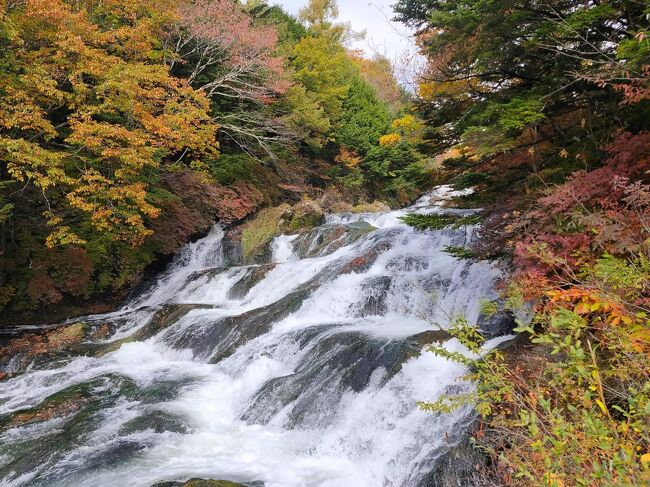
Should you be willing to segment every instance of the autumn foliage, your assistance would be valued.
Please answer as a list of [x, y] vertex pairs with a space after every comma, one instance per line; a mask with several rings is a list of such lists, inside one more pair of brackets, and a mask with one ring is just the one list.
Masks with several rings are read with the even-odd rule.
[[[229, 225], [282, 197], [281, 187], [338, 184], [354, 179], [358, 198], [369, 197], [360, 155], [352, 166], [337, 163], [337, 154], [345, 154], [347, 141], [362, 140], [365, 148], [376, 147], [396, 105], [398, 89], [388, 63], [378, 60], [366, 60], [346, 49], [347, 27], [334, 21], [336, 2], [310, 2], [304, 25], [278, 7], [259, 2], [224, 0], [173, 1], [133, 0], [3, 0], [0, 9], [0, 308], [20, 316], [31, 310], [81, 305], [99, 297], [113, 299], [146, 276], [148, 265], [206, 231], [216, 221]], [[365, 109], [362, 119], [353, 117], [360, 101]]]
[[[5, 95], [0, 100], [2, 134], [0, 144], [7, 175], [17, 181], [34, 187], [45, 203], [44, 214], [52, 230], [47, 240], [47, 246], [86, 242], [69, 224], [70, 218], [83, 218], [98, 232], [111, 234], [115, 239], [139, 244], [148, 233], [144, 219], [157, 217], [160, 212], [147, 201], [147, 183], [142, 180], [143, 171], [157, 168], [167, 160], [184, 152], [193, 158], [217, 151], [216, 126], [211, 124], [206, 98], [188, 86], [186, 81], [170, 77], [164, 64], [145, 62], [142, 57], [156, 58], [155, 46], [158, 26], [154, 17], [154, 5], [132, 6], [108, 3], [96, 8], [76, 9], [61, 0], [34, 0], [10, 9], [6, 21], [14, 30], [9, 42], [17, 69], [2, 74]], [[129, 27], [101, 29], [92, 18], [115, 14], [129, 20]], [[61, 198], [61, 205], [50, 205], [49, 200]]]
[[[457, 206], [484, 207], [482, 244], [472, 251], [485, 258], [502, 258], [513, 273], [504, 286], [502, 307], [522, 318], [517, 329], [521, 334], [509, 350], [490, 353], [474, 363], [472, 377], [478, 388], [471, 401], [484, 418], [475, 438], [490, 458], [477, 485], [548, 486], [646, 485], [650, 480], [650, 254], [650, 135], [648, 94], [650, 66], [647, 5], [630, 1], [604, 2], [525, 2], [464, 0], [459, 2], [399, 0], [395, 8], [400, 19], [419, 31], [419, 43], [428, 61], [419, 87], [419, 114], [427, 123], [427, 143], [438, 153], [447, 179], [458, 189], [472, 188], [475, 192], [456, 199]], [[483, 344], [468, 341], [470, 347]]]

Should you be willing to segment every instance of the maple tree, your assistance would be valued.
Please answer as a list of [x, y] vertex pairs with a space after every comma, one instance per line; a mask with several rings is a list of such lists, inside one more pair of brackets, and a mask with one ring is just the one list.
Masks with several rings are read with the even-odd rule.
[[[0, 2], [0, 266], [0, 307], [19, 312], [40, 306], [83, 301], [103, 292], [124, 290], [141, 280], [146, 267], [160, 255], [168, 255], [216, 221], [231, 223], [278, 199], [280, 183], [299, 183], [315, 174], [304, 158], [322, 159], [334, 167], [340, 147], [334, 140], [345, 126], [350, 137], [365, 137], [368, 147], [378, 143], [374, 126], [363, 127], [352, 135], [351, 112], [344, 110], [350, 86], [361, 83], [358, 67], [342, 43], [351, 31], [334, 20], [335, 1], [310, 6], [320, 19], [304, 17], [305, 25], [279, 8], [260, 1], [206, 0], [173, 2], [168, 0], [82, 0], [4, 0]], [[385, 107], [368, 86], [366, 109], [384, 111]], [[75, 272], [83, 283], [84, 293], [73, 281]], [[391, 90], [388, 77], [382, 89]], [[363, 192], [362, 171], [357, 175]]]
[[[4, 219], [2, 246], [2, 293], [20, 299], [25, 294], [33, 303], [48, 304], [59, 302], [64, 294], [85, 297], [94, 289], [125, 282], [146, 253], [133, 252], [153, 233], [151, 222], [161, 215], [161, 207], [154, 202], [160, 176], [175, 165], [191, 165], [199, 159], [218, 156], [217, 125], [212, 121], [208, 97], [191, 87], [187, 80], [170, 76], [159, 42], [169, 24], [177, 19], [172, 2], [68, 2], [60, 0], [31, 0], [23, 2], [3, 2], [0, 21], [4, 46], [0, 74], [0, 150]], [[86, 279], [73, 286], [74, 276]], [[93, 285], [87, 285], [92, 273], [95, 278]], [[32, 262], [33, 266], [20, 266], [23, 261]]]
[[[145, 226], [145, 218], [155, 218], [159, 211], [146, 201], [147, 183], [141, 179], [143, 171], [156, 168], [166, 159], [183, 155], [190, 158], [217, 152], [216, 127], [211, 121], [206, 98], [188, 86], [187, 82], [170, 77], [163, 63], [151, 64], [129, 56], [133, 43], [148, 47], [150, 56], [155, 56], [156, 26], [153, 22], [153, 3], [148, 12], [117, 3], [86, 11], [57, 0], [32, 0], [9, 9], [4, 21], [12, 26], [15, 33], [10, 42], [19, 69], [3, 73], [4, 96], [0, 99], [0, 148], [7, 176], [32, 187], [41, 194], [44, 204], [44, 215], [53, 230], [47, 241], [48, 246], [84, 242], [67, 224], [66, 207], [83, 215], [95, 230], [136, 244], [149, 233]], [[115, 29], [103, 30], [91, 20], [108, 14], [130, 16], [136, 19], [129, 31], [124, 25]], [[50, 200], [60, 197], [62, 206], [50, 204]]]
[[290, 85], [286, 75], [284, 59], [275, 54], [279, 39], [275, 26], [255, 23], [254, 18], [242, 9], [241, 5], [231, 0], [201, 0], [182, 3], [178, 10], [180, 19], [173, 31], [168, 34], [165, 45], [170, 54], [167, 61], [173, 74], [186, 78], [191, 85], [205, 94], [212, 102], [212, 117], [220, 126], [222, 132], [246, 151], [253, 151], [258, 147], [272, 155], [272, 144], [291, 140], [285, 126], [272, 108], [272, 104], [289, 89]]

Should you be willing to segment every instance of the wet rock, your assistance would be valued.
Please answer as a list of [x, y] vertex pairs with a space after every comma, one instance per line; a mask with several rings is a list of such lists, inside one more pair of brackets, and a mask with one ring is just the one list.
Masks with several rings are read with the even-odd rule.
[[130, 394], [130, 398], [143, 404], [155, 405], [159, 403], [174, 400], [187, 387], [191, 387], [197, 379], [189, 378], [165, 379], [149, 383], [145, 386], [139, 388]]
[[453, 338], [450, 333], [445, 330], [431, 330], [420, 333], [409, 338], [409, 341], [412, 347], [417, 349], [418, 351], [426, 345], [430, 345], [434, 343], [440, 343], [444, 342]]
[[363, 254], [350, 260], [342, 269], [342, 273], [365, 273], [370, 269], [380, 254], [390, 249], [391, 245], [389, 242], [384, 241], [380, 241]]
[[292, 207], [288, 212], [284, 213], [282, 217], [283, 221], [283, 229], [287, 230], [287, 233], [295, 233], [317, 227], [325, 223], [325, 216], [323, 211], [317, 203], [310, 199], [304, 199]]
[[[227, 297], [232, 300], [240, 299], [246, 296], [249, 290], [264, 278], [266, 274], [275, 268], [276, 263], [269, 263], [265, 264], [252, 264], [247, 266], [223, 267], [217, 267], [198, 271], [192, 274], [182, 289], [182, 292], [189, 290], [190, 293], [202, 287], [216, 284], [211, 282], [224, 275], [229, 280], [236, 280], [229, 291]], [[206, 308], [212, 306], [206, 305]]]
[[342, 273], [345, 266], [341, 261], [333, 263], [297, 289], [272, 304], [255, 309], [238, 315], [214, 318], [207, 316], [202, 317], [204, 322], [189, 328], [179, 335], [174, 336], [170, 344], [175, 347], [186, 348], [193, 350], [197, 357], [209, 359], [210, 363], [216, 363], [231, 355], [237, 348], [267, 332], [274, 324], [300, 309], [304, 301], [324, 282], [329, 282], [336, 276]]
[[108, 468], [115, 468], [119, 465], [127, 462], [132, 461], [145, 451], [146, 445], [134, 440], [120, 438], [110, 442], [100, 451], [92, 454], [83, 458], [83, 465], [79, 468], [74, 469], [76, 473], [80, 473], [101, 470]]
[[446, 330], [430, 330], [415, 335], [408, 338], [407, 342], [409, 347], [408, 358], [418, 357], [425, 351], [427, 351], [426, 346], [436, 344], [441, 344], [450, 339], [453, 338]]
[[243, 262], [243, 253], [242, 236], [241, 236], [243, 229], [240, 225], [226, 232], [226, 233], [222, 242], [222, 251], [225, 265], [230, 266], [241, 265]]
[[60, 352], [84, 340], [88, 329], [87, 323], [82, 322], [62, 325], [50, 330], [37, 333], [29, 333], [10, 340], [5, 346], [0, 347], [0, 371], [13, 374], [23, 371], [36, 360], [46, 362]]
[[448, 447], [446, 451], [441, 453], [435, 461], [435, 465], [430, 472], [423, 477], [416, 487], [482, 487], [496, 484], [490, 481], [489, 468], [489, 460], [484, 453], [472, 445], [468, 434], [455, 445]]
[[[0, 431], [5, 432], [10, 429], [16, 429], [22, 440], [12, 444], [0, 444], [0, 456], [7, 459], [0, 467], [0, 479], [11, 472], [26, 473], [34, 470], [41, 466], [54, 466], [71, 451], [92, 440], [92, 434], [100, 420], [102, 412], [114, 406], [124, 396], [131, 397], [137, 388], [134, 382], [123, 377], [110, 374], [84, 383], [68, 387], [47, 398], [38, 405], [30, 408], [18, 410], [8, 415], [0, 417]], [[29, 434], [22, 434], [23, 429], [28, 431], [35, 426], [45, 432], [35, 437]], [[54, 484], [44, 477], [38, 485], [46, 486]], [[55, 421], [56, 427], [47, 427], [49, 421]]]
[[129, 435], [135, 432], [147, 430], [152, 430], [158, 433], [168, 432], [181, 433], [187, 433], [188, 429], [183, 423], [182, 419], [170, 414], [160, 411], [154, 411], [143, 416], [138, 417], [128, 422], [120, 429], [119, 434], [121, 436]]
[[257, 266], [252, 266], [248, 268], [245, 275], [232, 287], [228, 293], [228, 299], [232, 299], [232, 300], [244, 298], [253, 287], [258, 283], [272, 270], [276, 267], [276, 264], [264, 264]]
[[305, 258], [328, 255], [345, 246], [352, 244], [360, 238], [377, 229], [366, 222], [355, 222], [350, 224], [337, 224], [325, 225], [307, 232], [301, 233], [293, 243], [294, 251], [299, 258]]
[[153, 485], [152, 487], [264, 487], [264, 483], [258, 481], [247, 483], [239, 483], [223, 480], [195, 479], [191, 479], [184, 482], [160, 482]]
[[223, 274], [228, 272], [229, 267], [223, 266], [214, 267], [200, 270], [191, 274], [188, 280], [184, 285], [182, 289], [187, 289], [187, 287], [200, 278], [206, 278], [210, 280], [214, 279]]
[[87, 339], [82, 342], [73, 345], [74, 350], [88, 343], [106, 340], [108, 339], [120, 329], [131, 324], [132, 322], [133, 315], [127, 312], [126, 314], [109, 317], [86, 317], [84, 321], [88, 324]]
[[171, 337], [171, 344], [175, 347], [191, 349], [199, 357], [209, 359], [211, 363], [216, 363], [231, 355], [237, 348], [267, 332], [273, 324], [299, 309], [303, 302], [313, 290], [315, 284], [311, 284], [291, 293], [272, 304], [243, 313], [239, 315], [214, 318], [207, 316], [201, 317], [204, 321], [203, 326], [190, 327], [179, 335]]
[[364, 299], [362, 303], [354, 305], [355, 308], [352, 313], [354, 317], [377, 316], [381, 316], [385, 314], [387, 309], [386, 299], [393, 280], [390, 276], [377, 276], [367, 279], [362, 285]]
[[[326, 249], [333, 247], [344, 238], [347, 228], [343, 225], [328, 225], [300, 234], [293, 242], [294, 253], [300, 258], [307, 258], [327, 254]], [[342, 244], [336, 248], [341, 248]]]
[[405, 255], [403, 256], [399, 256], [392, 259], [386, 265], [387, 270], [392, 270], [412, 272], [421, 272], [427, 269], [430, 264], [428, 258], [421, 256], [417, 256]]
[[103, 323], [94, 330], [90, 335], [90, 340], [101, 340], [105, 339], [109, 337], [111, 333], [110, 327], [108, 323]]
[[325, 216], [323, 211], [315, 201], [307, 198], [292, 206], [285, 204], [272, 208], [268, 208], [258, 212], [255, 218], [241, 227], [241, 243], [243, 263], [265, 263], [270, 262], [272, 253], [270, 244], [273, 238], [283, 234], [295, 234], [315, 228], [325, 223]]
[[172, 304], [165, 306], [155, 314], [145, 328], [147, 329], [141, 331], [136, 334], [138, 340], [143, 340], [151, 337], [157, 334], [160, 330], [164, 329], [173, 324], [192, 310], [201, 307], [196, 305], [188, 304]]
[[67, 398], [57, 397], [45, 402], [40, 406], [26, 410], [18, 411], [0, 420], [0, 427], [5, 428], [10, 428], [48, 421], [52, 419], [65, 417], [74, 413], [81, 409], [86, 402], [86, 398], [80, 395]]
[[[317, 202], [306, 198], [292, 206], [285, 204], [260, 211], [255, 218], [238, 229], [229, 231], [224, 242], [228, 242], [224, 249], [231, 247], [236, 255], [241, 248], [241, 257], [227, 257], [226, 261], [237, 264], [241, 261], [245, 263], [266, 263], [271, 261], [272, 251], [270, 246], [272, 239], [282, 234], [300, 234], [294, 245], [296, 252], [301, 258], [319, 255], [325, 255], [334, 251], [343, 246], [348, 245], [375, 229], [366, 222], [357, 222], [346, 225], [324, 225], [326, 220], [324, 212]], [[375, 208], [383, 210], [383, 205]]]
[[286, 203], [277, 207], [264, 209], [259, 212], [254, 219], [247, 223], [242, 227], [241, 234], [242, 254], [244, 262], [261, 262], [263, 258], [268, 257], [270, 251], [269, 244], [273, 238], [282, 234], [282, 225], [285, 216], [289, 218], [291, 206]]
[[308, 333], [309, 339], [302, 341], [304, 347], [314, 340], [318, 341], [293, 374], [268, 381], [255, 397], [250, 406], [241, 416], [243, 420], [258, 424], [265, 424], [283, 410], [286, 417], [284, 426], [291, 429], [308, 424], [317, 424], [321, 427], [327, 426], [331, 421], [344, 393], [348, 391], [360, 392], [368, 386], [375, 373], [379, 373], [383, 384], [400, 371], [404, 361], [408, 358], [409, 347], [406, 341], [375, 338], [356, 331], [337, 333], [331, 336], [318, 340], [318, 335], [327, 332], [332, 327], [320, 326], [315, 333]]
[[517, 325], [515, 316], [511, 311], [503, 308], [503, 304], [501, 300], [497, 300], [492, 303], [496, 306], [497, 311], [491, 314], [481, 313], [478, 318], [477, 322], [477, 326], [481, 333], [486, 339], [490, 339], [506, 335], [512, 334]]
[[217, 337], [211, 335], [209, 343], [218, 344], [212, 351], [211, 363], [216, 363], [231, 355], [238, 348], [247, 342], [269, 331], [273, 324], [283, 319], [300, 308], [303, 302], [312, 292], [308, 287], [289, 294], [280, 300], [268, 306], [247, 312], [241, 315], [228, 317], [219, 322], [215, 329]]
[[[139, 440], [130, 433], [152, 429], [157, 432], [186, 433], [182, 419], [155, 409], [124, 424], [117, 436], [102, 444], [97, 444], [95, 431], [105, 420], [105, 412], [119, 404], [131, 403], [156, 404], [176, 398], [183, 387], [193, 384], [185, 378], [169, 382], [164, 380], [140, 386], [130, 379], [114, 374], [107, 374], [87, 382], [69, 387], [49, 397], [37, 406], [0, 417], [0, 430], [5, 436], [10, 429], [20, 441], [9, 444], [0, 443], [0, 479], [13, 472], [21, 474], [43, 468], [39, 481], [32, 484], [36, 487], [46, 487], [60, 483], [61, 476], [68, 476], [67, 467], [77, 473], [117, 466], [121, 463], [133, 460], [147, 446], [146, 439]], [[41, 432], [37, 437], [30, 433], [35, 427]]]
[[122, 339], [113, 341], [109, 343], [82, 343], [71, 347], [70, 351], [77, 355], [91, 355], [96, 357], [100, 357], [117, 350], [124, 344], [147, 339], [153, 337], [161, 331], [175, 323], [193, 309], [211, 307], [209, 306], [190, 304], [170, 304], [162, 307], [154, 315], [147, 324], [131, 335]]

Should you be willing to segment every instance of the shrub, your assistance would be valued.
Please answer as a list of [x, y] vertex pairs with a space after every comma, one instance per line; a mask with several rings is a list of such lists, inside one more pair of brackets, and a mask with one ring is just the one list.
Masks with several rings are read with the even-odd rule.
[[650, 266], [645, 255], [628, 260], [606, 256], [581, 268], [579, 281], [570, 286], [549, 289], [531, 325], [521, 325], [516, 331], [525, 334], [530, 345], [527, 354], [517, 356], [499, 351], [483, 352], [483, 338], [463, 320], [457, 320], [449, 332], [463, 343], [471, 354], [451, 353], [440, 347], [431, 348], [433, 352], [467, 366], [471, 371], [463, 380], [475, 382], [477, 388], [467, 394], [444, 396], [434, 403], [421, 404], [422, 409], [432, 412], [447, 413], [465, 404], [473, 404], [486, 421], [477, 441], [496, 461], [496, 472], [502, 486], [537, 486], [645, 485], [650, 479], [650, 326], [647, 298], [650, 279]]

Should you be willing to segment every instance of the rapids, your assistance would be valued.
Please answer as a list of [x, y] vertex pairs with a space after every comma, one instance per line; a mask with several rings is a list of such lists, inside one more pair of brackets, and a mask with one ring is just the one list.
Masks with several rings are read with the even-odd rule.
[[[375, 214], [339, 214], [329, 216], [325, 225], [297, 236], [280, 236], [271, 243], [270, 261], [245, 266], [226, 248], [223, 230], [217, 225], [205, 238], [184, 248], [160, 277], [117, 312], [81, 319], [92, 330], [108, 328], [107, 336], [92, 334], [75, 350], [33, 363], [21, 371], [12, 360], [1, 367], [14, 375], [0, 383], [0, 486], [149, 487], [157, 482], [195, 478], [227, 479], [245, 484], [272, 487], [345, 487], [419, 486], [440, 457], [461, 437], [474, 414], [466, 408], [449, 415], [431, 415], [418, 410], [417, 401], [432, 401], [451, 388], [472, 387], [456, 383], [464, 368], [424, 350], [433, 322], [445, 327], [453, 315], [465, 315], [470, 322], [478, 321], [481, 299], [496, 299], [494, 284], [501, 274], [491, 263], [457, 260], [442, 250], [448, 245], [464, 246], [475, 237], [476, 227], [417, 232], [397, 219], [407, 213], [455, 212], [438, 204], [450, 191], [442, 186], [407, 209]], [[43, 415], [40, 421], [16, 422], [18, 414], [61, 408], [64, 414]], [[449, 350], [462, 350], [454, 339], [444, 342]]]

